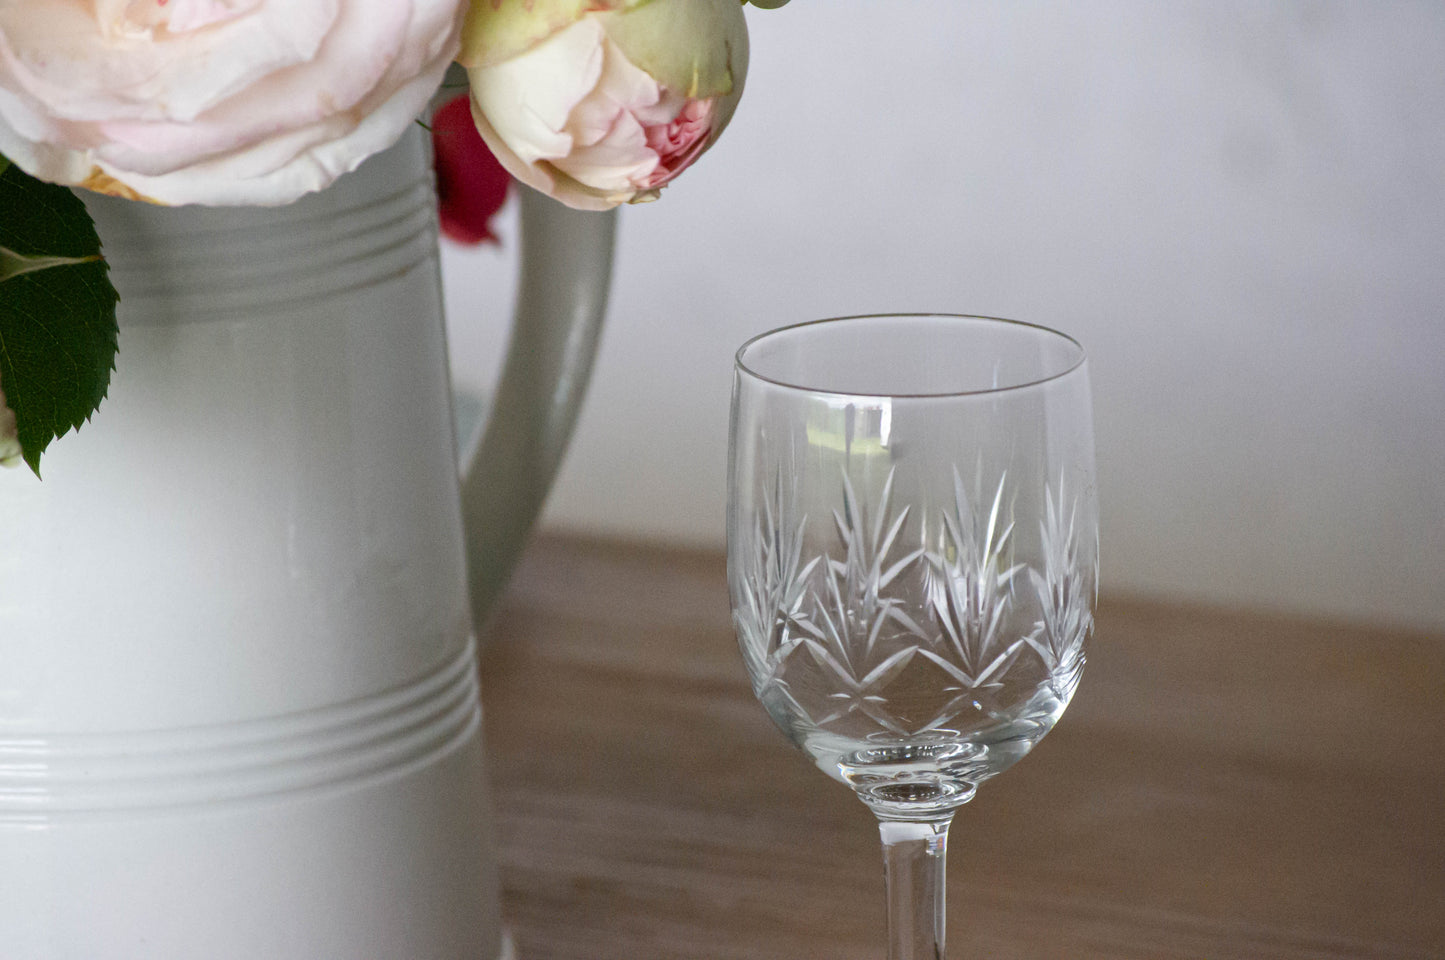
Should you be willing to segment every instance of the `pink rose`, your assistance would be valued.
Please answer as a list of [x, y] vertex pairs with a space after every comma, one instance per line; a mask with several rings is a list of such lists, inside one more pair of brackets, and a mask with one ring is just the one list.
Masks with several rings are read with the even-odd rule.
[[747, 67], [747, 31], [738, 0], [595, 0], [591, 3], [492, 0], [474, 5], [467, 23], [461, 62], [468, 67], [474, 120], [481, 135], [501, 163], [519, 180], [580, 209], [606, 209], [621, 203], [655, 199], [662, 188], [697, 159], [719, 136], [740, 99]]
[[0, 151], [36, 178], [169, 204], [283, 204], [324, 186], [396, 140], [426, 105], [457, 50], [465, 0], [0, 0]]

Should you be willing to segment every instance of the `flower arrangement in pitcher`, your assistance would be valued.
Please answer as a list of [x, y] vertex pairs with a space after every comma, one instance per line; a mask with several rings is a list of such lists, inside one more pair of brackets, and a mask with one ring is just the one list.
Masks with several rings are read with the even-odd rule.
[[[469, 94], [447, 114], [449, 124], [469, 115], [476, 132], [510, 175], [572, 207], [594, 211], [652, 199], [717, 140], [744, 90], [748, 48], [741, 0], [191, 0], [0, 0], [0, 462], [27, 462], [35, 472], [50, 441], [87, 421], [105, 395], [116, 354], [115, 302], [95, 231], [72, 187], [163, 205], [283, 205], [328, 185], [398, 139], [429, 105], [454, 60], [467, 69]], [[453, 178], [467, 176], [471, 159], [445, 156]], [[453, 224], [448, 233], [485, 235], [485, 223]], [[779, 7], [787, 0], [751, 0], [758, 7]]]

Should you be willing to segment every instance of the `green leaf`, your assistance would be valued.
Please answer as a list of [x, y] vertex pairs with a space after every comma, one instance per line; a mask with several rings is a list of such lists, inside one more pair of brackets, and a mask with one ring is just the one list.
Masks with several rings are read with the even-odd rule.
[[0, 388], [16, 420], [17, 433], [24, 459], [38, 476], [40, 457], [51, 441], [86, 422], [106, 395], [117, 349], [116, 293], [110, 281], [93, 223], [83, 204], [69, 189], [36, 181], [11, 163], [0, 166]]

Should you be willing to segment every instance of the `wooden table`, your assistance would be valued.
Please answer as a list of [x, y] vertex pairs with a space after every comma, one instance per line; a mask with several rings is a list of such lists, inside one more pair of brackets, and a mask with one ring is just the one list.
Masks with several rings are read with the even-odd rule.
[[[1055, 731], [1020, 765], [986, 786], [955, 818], [950, 844], [949, 955], [956, 958], [1055, 958], [1392, 960], [1445, 957], [1445, 637], [1105, 598], [1081, 691]], [[536, 542], [520, 568], [493, 628], [483, 667], [489, 745], [500, 822], [505, 914], [523, 960], [880, 959], [884, 950], [883, 888], [876, 830], [870, 812], [787, 744], [752, 697], [730, 627], [723, 560], [719, 555], [552, 539]]]

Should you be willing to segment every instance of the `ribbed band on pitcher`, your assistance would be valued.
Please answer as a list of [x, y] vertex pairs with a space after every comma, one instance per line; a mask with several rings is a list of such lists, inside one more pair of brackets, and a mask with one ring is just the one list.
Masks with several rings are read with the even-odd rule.
[[237, 723], [149, 732], [0, 737], [0, 823], [45, 823], [53, 820], [169, 812], [182, 807], [218, 807], [283, 795], [345, 788], [402, 774], [436, 761], [475, 734], [481, 721], [474, 643], [470, 639], [456, 655], [405, 685], [371, 696], [315, 710]]
[[436, 213], [429, 179], [397, 185], [383, 196], [360, 199], [353, 205], [330, 202], [328, 216], [297, 218], [278, 230], [278, 214], [292, 211], [193, 208], [122, 211], [122, 215], [165, 217], [167, 230], [149, 232], [152, 243], [105, 249], [115, 285], [123, 292], [122, 325], [203, 320], [238, 313], [247, 316], [326, 298], [386, 280], [436, 258]]

